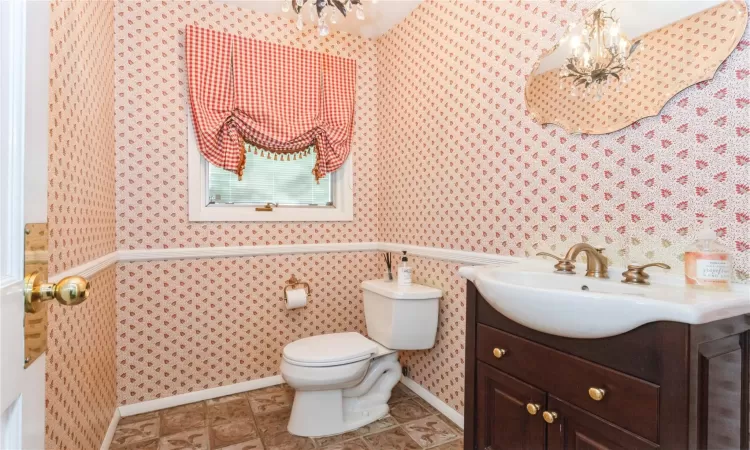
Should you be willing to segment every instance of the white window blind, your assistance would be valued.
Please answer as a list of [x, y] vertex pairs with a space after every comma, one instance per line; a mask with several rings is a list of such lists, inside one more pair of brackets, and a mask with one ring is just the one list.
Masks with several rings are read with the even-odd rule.
[[333, 206], [331, 177], [327, 176], [316, 182], [312, 172], [316, 157], [313, 152], [304, 157], [289, 161], [282, 161], [260, 156], [260, 148], [256, 156], [254, 147], [247, 145], [246, 162], [242, 180], [238, 180], [237, 175], [209, 164], [208, 183], [209, 202], [217, 204], [239, 204], [264, 205], [268, 203], [295, 206]]

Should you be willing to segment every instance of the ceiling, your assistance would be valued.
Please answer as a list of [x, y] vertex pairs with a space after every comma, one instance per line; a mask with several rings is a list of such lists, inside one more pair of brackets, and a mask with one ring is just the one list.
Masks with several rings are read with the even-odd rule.
[[[340, 31], [369, 38], [377, 38], [399, 23], [415, 9], [423, 0], [379, 0], [376, 4], [372, 4], [371, 0], [365, 0], [364, 4], [366, 16], [365, 20], [357, 20], [353, 12], [345, 18], [339, 17], [338, 23], [330, 25], [331, 30]], [[296, 14], [292, 11], [284, 14], [281, 10], [282, 0], [217, 0], [217, 3], [225, 4], [255, 11], [255, 12], [296, 19]], [[308, 15], [304, 14], [305, 23], [307, 27], [312, 26]]]

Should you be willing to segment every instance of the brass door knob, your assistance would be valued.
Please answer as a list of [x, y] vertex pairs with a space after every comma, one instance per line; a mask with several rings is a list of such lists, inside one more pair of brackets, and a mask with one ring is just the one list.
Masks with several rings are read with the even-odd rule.
[[539, 404], [529, 403], [526, 406], [527, 412], [531, 415], [535, 415], [540, 411], [541, 407]]
[[542, 416], [545, 422], [549, 424], [553, 424], [556, 420], [558, 418], [558, 414], [556, 412], [550, 411], [546, 411], [544, 412], [543, 412]]
[[606, 390], [602, 388], [598, 388], [592, 387], [588, 389], [588, 393], [591, 398], [596, 401], [600, 401], [605, 397], [606, 391]]
[[89, 294], [90, 284], [85, 278], [77, 276], [65, 277], [57, 283], [43, 283], [39, 272], [35, 272], [26, 276], [24, 282], [24, 292], [25, 308], [26, 312], [35, 313], [41, 309], [43, 302], [50, 300], [54, 298], [61, 304], [70, 306], [79, 304], [86, 300]]
[[494, 348], [493, 351], [493, 356], [498, 359], [502, 358], [506, 353], [507, 353], [505, 349], [498, 348]]

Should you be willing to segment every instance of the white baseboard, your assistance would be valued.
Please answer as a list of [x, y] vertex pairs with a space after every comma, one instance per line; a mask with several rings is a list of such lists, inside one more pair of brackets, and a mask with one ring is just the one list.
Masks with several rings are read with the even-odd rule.
[[415, 393], [462, 429], [464, 428], [464, 416], [459, 413], [436, 396], [416, 382], [407, 377], [402, 377], [401, 382]]
[[277, 375], [269, 377], [237, 383], [235, 384], [213, 388], [147, 401], [121, 406], [119, 408], [119, 414], [124, 417], [170, 408], [196, 402], [263, 388], [281, 384], [284, 382], [281, 375]]
[[101, 445], [100, 450], [109, 450], [111, 444], [116, 430], [117, 425], [121, 417], [119, 408], [115, 408], [112, 419], [106, 433]]

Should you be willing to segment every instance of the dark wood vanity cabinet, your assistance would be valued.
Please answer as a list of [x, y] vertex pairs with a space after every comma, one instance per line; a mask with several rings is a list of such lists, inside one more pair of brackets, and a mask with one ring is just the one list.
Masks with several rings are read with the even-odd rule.
[[469, 281], [467, 292], [466, 392], [465, 405], [465, 450], [495, 450], [650, 449], [750, 450], [750, 314], [701, 325], [689, 325], [672, 322], [651, 323], [621, 335], [599, 339], [572, 339], [542, 333], [513, 322], [492, 308]]

